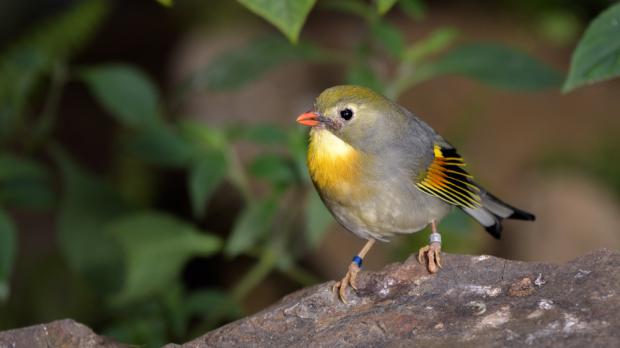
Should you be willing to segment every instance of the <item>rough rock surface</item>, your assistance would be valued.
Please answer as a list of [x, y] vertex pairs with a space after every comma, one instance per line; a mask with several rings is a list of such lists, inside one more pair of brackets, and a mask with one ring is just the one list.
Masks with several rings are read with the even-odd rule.
[[378, 272], [361, 272], [359, 291], [349, 293], [349, 304], [340, 303], [331, 291], [332, 281], [290, 294], [268, 309], [215, 330], [182, 346], [185, 347], [344, 347], [348, 346], [427, 347], [620, 347], [620, 253], [607, 250], [600, 250], [563, 265], [510, 261], [489, 256], [444, 255], [443, 268], [437, 275], [429, 275], [413, 257], [401, 264], [393, 264]]
[[0, 332], [0, 348], [39, 348], [62, 347], [71, 348], [75, 347], [86, 348], [120, 348], [129, 346], [114, 342], [109, 338], [96, 335], [91, 329], [84, 325], [69, 319], [65, 319], [43, 324], [17, 329]]
[[[401, 264], [392, 264], [378, 272], [361, 272], [359, 279], [360, 290], [349, 292], [349, 302], [343, 305], [331, 291], [332, 281], [292, 293], [274, 305], [258, 313], [222, 327], [183, 345], [183, 347], [370, 347], [374, 346], [389, 347], [597, 347], [620, 347], [620, 252], [599, 250], [563, 265], [510, 261], [488, 256], [444, 255], [442, 271], [431, 276], [413, 257]], [[70, 319], [0, 333], [0, 347], [121, 347], [125, 346], [94, 334], [89, 328]], [[170, 343], [170, 348], [179, 346]]]

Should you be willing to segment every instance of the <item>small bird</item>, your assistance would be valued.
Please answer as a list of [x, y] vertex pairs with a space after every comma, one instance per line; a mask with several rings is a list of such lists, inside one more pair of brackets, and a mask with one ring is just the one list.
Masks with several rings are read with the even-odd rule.
[[536, 220], [534, 215], [506, 204], [482, 188], [464, 168], [466, 164], [454, 148], [426, 123], [402, 106], [367, 88], [349, 85], [329, 87], [319, 95], [312, 110], [299, 116], [296, 122], [311, 127], [307, 158], [307, 163], [311, 179], [322, 200], [337, 221], [348, 230], [367, 242], [359, 253], [354, 256], [346, 274], [334, 287], [342, 301], [346, 303], [346, 290], [349, 286], [357, 290], [357, 276], [361, 268], [363, 259], [376, 241], [386, 241], [394, 235], [415, 233], [431, 225], [429, 244], [418, 251], [418, 262], [426, 260], [429, 273], [436, 273], [441, 266], [441, 237], [437, 228], [438, 222], [456, 206], [475, 219], [495, 238], [500, 239], [503, 219]]

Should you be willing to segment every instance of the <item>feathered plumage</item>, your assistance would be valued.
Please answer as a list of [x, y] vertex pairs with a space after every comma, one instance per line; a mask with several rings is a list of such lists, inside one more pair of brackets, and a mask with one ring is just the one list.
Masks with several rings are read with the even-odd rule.
[[441, 242], [435, 225], [455, 206], [462, 209], [480, 223], [496, 238], [500, 238], [503, 219], [534, 220], [533, 215], [513, 207], [496, 198], [474, 182], [473, 177], [465, 169], [465, 162], [455, 149], [423, 121], [404, 108], [367, 88], [355, 86], [336, 86], [326, 90], [317, 98], [314, 110], [300, 115], [296, 121], [311, 128], [308, 155], [308, 166], [311, 178], [322, 200], [339, 223], [358, 236], [369, 241], [353, 260], [345, 277], [335, 285], [341, 299], [345, 302], [345, 290], [350, 285], [354, 288], [361, 261], [376, 240], [387, 241], [393, 234], [414, 233], [431, 224], [435, 239], [419, 252], [419, 261], [426, 255], [429, 272], [434, 273], [441, 267], [440, 258]]
[[501, 237], [502, 227], [501, 223], [504, 218], [534, 221], [536, 216], [508, 205], [486, 191], [473, 181], [473, 177], [464, 169], [466, 165], [463, 159], [457, 152], [455, 148], [434, 144], [434, 158], [423, 177], [416, 185], [420, 190], [444, 201], [463, 210], [485, 227], [486, 231], [497, 239]]

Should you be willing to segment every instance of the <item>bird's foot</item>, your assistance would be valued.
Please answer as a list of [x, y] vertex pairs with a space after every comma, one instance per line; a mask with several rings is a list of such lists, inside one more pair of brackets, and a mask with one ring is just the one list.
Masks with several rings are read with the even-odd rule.
[[337, 292], [341, 301], [346, 304], [347, 303], [346, 296], [346, 291], [347, 287], [351, 286], [355, 290], [357, 290], [357, 276], [360, 271], [360, 267], [355, 261], [350, 264], [347, 272], [343, 278], [339, 281], [334, 284], [332, 290], [335, 294]]
[[440, 255], [441, 251], [441, 242], [432, 242], [428, 245], [420, 248], [418, 255], [418, 261], [423, 265], [425, 257], [428, 261], [427, 268], [430, 273], [435, 273], [441, 268], [442, 268]]

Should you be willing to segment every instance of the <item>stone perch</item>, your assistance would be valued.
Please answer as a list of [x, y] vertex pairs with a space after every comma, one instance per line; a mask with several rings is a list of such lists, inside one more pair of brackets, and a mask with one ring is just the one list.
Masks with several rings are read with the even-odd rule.
[[[431, 276], [412, 256], [404, 262], [390, 265], [378, 272], [365, 271], [360, 274], [358, 291], [348, 293], [348, 304], [341, 303], [331, 291], [332, 281], [295, 292], [263, 311], [224, 326], [182, 345], [182, 347], [371, 347], [375, 346], [402, 347], [585, 347], [620, 347], [620, 252], [600, 249], [563, 265], [510, 261], [489, 256], [469, 256], [445, 254], [442, 271]], [[0, 347], [50, 347], [44, 343], [61, 342], [49, 336], [59, 335], [66, 338], [64, 347], [118, 347], [115, 343], [94, 337], [85, 342], [79, 335], [91, 335], [91, 330], [43, 331], [40, 326], [0, 332]], [[61, 321], [66, 324], [81, 325], [70, 321]], [[171, 343], [168, 348], [180, 346]]]
[[45, 324], [41, 324], [24, 328], [5, 331], [0, 333], [0, 348], [54, 348], [58, 347], [69, 348], [77, 347], [84, 348], [127, 348], [130, 346], [115, 342], [110, 338], [99, 336], [86, 326], [70, 319], [64, 319]]

